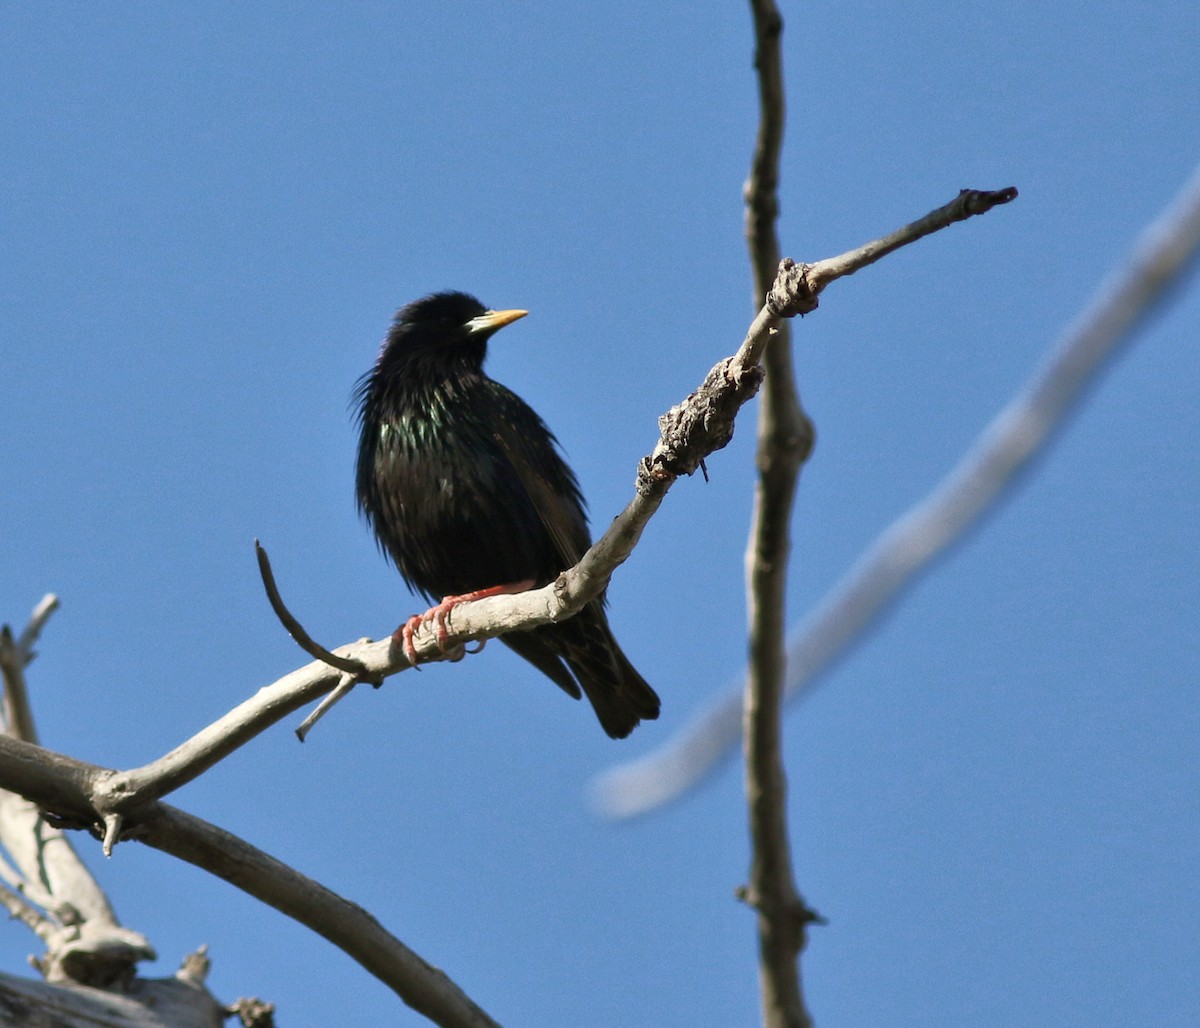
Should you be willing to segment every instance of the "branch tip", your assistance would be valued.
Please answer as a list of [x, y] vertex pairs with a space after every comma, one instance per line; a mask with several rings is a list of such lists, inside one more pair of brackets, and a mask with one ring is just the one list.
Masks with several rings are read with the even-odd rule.
[[348, 673], [343, 675], [336, 687], [322, 699], [318, 705], [305, 719], [295, 731], [298, 740], [303, 743], [309, 731], [334, 705], [347, 695], [362, 678]]
[[102, 849], [106, 858], [111, 856], [114, 848], [118, 841], [124, 818], [118, 813], [110, 813], [105, 815], [103, 820], [104, 826]]
[[966, 189], [960, 190], [959, 197], [964, 209], [964, 216], [971, 216], [984, 213], [992, 207], [1008, 203], [1015, 199], [1019, 194], [1016, 187], [1006, 187], [999, 190], [991, 191]]

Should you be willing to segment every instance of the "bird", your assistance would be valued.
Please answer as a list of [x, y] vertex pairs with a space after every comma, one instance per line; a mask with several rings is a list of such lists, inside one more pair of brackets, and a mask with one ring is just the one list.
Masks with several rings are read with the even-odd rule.
[[[545, 585], [579, 561], [591, 543], [584, 500], [577, 480], [546, 423], [525, 401], [483, 372], [488, 342], [497, 330], [527, 315], [525, 309], [492, 310], [467, 293], [447, 291], [430, 294], [399, 309], [372, 368], [359, 379], [354, 395], [360, 432], [356, 468], [356, 505], [374, 533], [377, 544], [412, 590], [437, 605], [398, 628], [394, 638], [414, 658], [410, 638], [417, 623], [433, 621], [444, 643], [446, 612], [462, 600]], [[661, 702], [618, 645], [608, 622], [603, 593], [570, 619], [501, 635], [501, 641], [577, 700], [586, 694], [606, 734], [624, 739], [641, 721], [658, 718]]]

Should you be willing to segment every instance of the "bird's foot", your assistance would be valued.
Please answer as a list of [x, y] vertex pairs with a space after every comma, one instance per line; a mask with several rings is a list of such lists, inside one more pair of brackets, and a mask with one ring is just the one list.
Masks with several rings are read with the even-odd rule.
[[[535, 586], [535, 580], [524, 580], [516, 583], [491, 587], [462, 594], [448, 596], [422, 614], [411, 616], [393, 635], [393, 645], [398, 644], [412, 665], [417, 666], [419, 658], [413, 643], [413, 634], [423, 627], [432, 624], [436, 634], [438, 649], [450, 655], [449, 640], [449, 631], [446, 620], [453, 608], [461, 603], [497, 595], [521, 593]], [[458, 661], [468, 652], [476, 653], [483, 649], [486, 640], [479, 640], [477, 648], [469, 651], [463, 646], [457, 647], [450, 659]]]
[[414, 668], [419, 670], [419, 657], [413, 643], [413, 635], [423, 624], [426, 615], [418, 615], [414, 614], [408, 618], [405, 623], [396, 629], [391, 638], [391, 645], [393, 649], [399, 647]]

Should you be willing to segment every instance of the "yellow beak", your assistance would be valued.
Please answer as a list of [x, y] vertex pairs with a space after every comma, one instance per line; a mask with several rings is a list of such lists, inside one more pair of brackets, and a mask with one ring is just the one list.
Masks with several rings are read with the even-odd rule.
[[491, 310], [468, 321], [466, 327], [471, 334], [485, 331], [490, 332], [498, 329], [527, 315], [529, 311], [518, 309], [510, 309], [506, 310]]

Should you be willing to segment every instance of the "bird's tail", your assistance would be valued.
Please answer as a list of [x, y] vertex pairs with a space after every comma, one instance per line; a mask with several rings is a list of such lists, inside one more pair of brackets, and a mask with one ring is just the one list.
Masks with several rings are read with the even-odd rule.
[[528, 660], [575, 698], [580, 698], [580, 687], [591, 703], [604, 730], [611, 738], [625, 738], [643, 720], [651, 720], [659, 717], [660, 699], [625, 656], [613, 635], [600, 601], [595, 601], [568, 621], [541, 626], [528, 632], [515, 632], [501, 637], [502, 641]]
[[624, 738], [643, 720], [657, 719], [660, 709], [660, 699], [624, 654], [612, 633], [603, 609], [598, 602], [590, 605], [576, 617], [553, 627], [563, 630], [563, 658], [593, 707], [604, 730], [611, 738]]
[[605, 731], [611, 738], [625, 738], [643, 720], [657, 720], [660, 710], [660, 698], [613, 641], [613, 659], [618, 672], [615, 690], [609, 680], [601, 681], [586, 677], [582, 671], [575, 672]]

